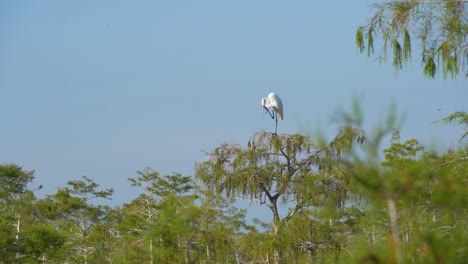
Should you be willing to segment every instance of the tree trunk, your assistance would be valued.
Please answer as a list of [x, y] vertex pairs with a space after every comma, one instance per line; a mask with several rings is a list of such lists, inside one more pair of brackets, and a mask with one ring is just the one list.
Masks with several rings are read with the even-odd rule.
[[394, 259], [395, 263], [400, 264], [402, 263], [402, 256], [400, 244], [399, 231], [398, 225], [397, 212], [394, 198], [392, 196], [388, 191], [388, 185], [383, 171], [380, 169], [379, 176], [385, 187], [386, 197], [390, 223], [389, 227], [390, 231], [390, 246], [394, 254]]
[[150, 238], [149, 246], [150, 258], [150, 264], [153, 264], [153, 238]]
[[274, 263], [277, 264], [281, 264], [283, 263], [282, 259], [282, 255], [280, 251], [281, 250], [275, 249], [274, 252]]
[[186, 264], [190, 264], [191, 262], [191, 242], [189, 238], [187, 241], [186, 239], [186, 251], [185, 262]]
[[19, 214], [17, 214], [17, 223], [13, 225], [16, 227], [16, 234], [15, 238], [17, 251], [16, 254], [16, 259], [19, 259], [20, 257], [20, 246], [19, 237], [21, 229], [21, 215]]
[[396, 263], [400, 264], [401, 262], [402, 264], [402, 257], [400, 245], [399, 231], [397, 219], [397, 213], [394, 199], [389, 197], [388, 199], [387, 197], [387, 204], [389, 212], [390, 222], [390, 233], [391, 245], [393, 248]]
[[[277, 205], [277, 199], [272, 197], [270, 200], [271, 205], [271, 209], [273, 213], [273, 226], [274, 230], [275, 244], [276, 244], [281, 228], [281, 221], [278, 210]], [[282, 257], [282, 253], [280, 249], [278, 249], [279, 245], [276, 245], [274, 250], [274, 263], [277, 264], [282, 264], [283, 262]]]

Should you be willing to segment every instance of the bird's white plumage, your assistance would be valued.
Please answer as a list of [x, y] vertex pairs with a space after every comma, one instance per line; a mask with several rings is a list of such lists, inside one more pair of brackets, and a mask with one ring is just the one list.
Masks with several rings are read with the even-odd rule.
[[[283, 105], [281, 100], [278, 95], [274, 93], [270, 93], [267, 97], [262, 98], [261, 103], [262, 109], [263, 109], [267, 110], [272, 118], [275, 118], [275, 114], [276, 116], [276, 120], [275, 135], [276, 133], [278, 116], [280, 120], [283, 120]], [[269, 108], [272, 112], [271, 114], [269, 110], [268, 110]]]
[[266, 107], [270, 108], [277, 114], [281, 121], [282, 119], [283, 121], [283, 105], [281, 100], [278, 95], [277, 95], [274, 93], [270, 93], [267, 98], [267, 102]]
[[281, 100], [278, 95], [274, 94], [276, 93], [271, 93], [266, 97], [262, 98], [261, 103], [262, 108], [267, 109], [265, 108], [269, 108], [275, 112], [282, 121], [283, 119], [283, 105]]

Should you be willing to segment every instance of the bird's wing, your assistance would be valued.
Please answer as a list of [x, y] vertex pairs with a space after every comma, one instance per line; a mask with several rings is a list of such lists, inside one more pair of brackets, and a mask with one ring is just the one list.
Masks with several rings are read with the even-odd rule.
[[278, 116], [282, 121], [283, 119], [283, 106], [282, 101], [278, 95], [274, 94], [273, 93], [273, 97], [276, 104], [276, 109], [277, 107], [276, 111]]

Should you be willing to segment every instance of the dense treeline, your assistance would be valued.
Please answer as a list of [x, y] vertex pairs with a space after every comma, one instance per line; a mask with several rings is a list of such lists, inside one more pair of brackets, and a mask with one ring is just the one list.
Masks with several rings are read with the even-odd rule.
[[[395, 119], [391, 117], [371, 135], [361, 129], [361, 119], [343, 115], [346, 123], [329, 142], [323, 136], [313, 137], [297, 134], [290, 135], [261, 132], [255, 134], [245, 146], [224, 144], [207, 154], [207, 159], [195, 165], [195, 178], [175, 173], [163, 176], [151, 168], [140, 170], [134, 178], [129, 178], [129, 184], [140, 190], [139, 196], [123, 206], [114, 208], [98, 204], [103, 199], [112, 199], [113, 189], [101, 189], [97, 183], [87, 177], [68, 182], [67, 186], [39, 200], [28, 186], [34, 179], [34, 173], [13, 164], [0, 164], [0, 263], [312, 263], [466, 263], [468, 258], [468, 216], [467, 212], [468, 196], [468, 145], [461, 140], [458, 148], [439, 153], [432, 152], [415, 139], [401, 140], [398, 131], [393, 130]], [[247, 225], [246, 212], [233, 206], [233, 201], [239, 199], [260, 204], [270, 209], [272, 222]], [[468, 124], [468, 113], [455, 113], [443, 121]], [[390, 146], [383, 150], [383, 157], [379, 158], [382, 148], [380, 144], [391, 136]]]

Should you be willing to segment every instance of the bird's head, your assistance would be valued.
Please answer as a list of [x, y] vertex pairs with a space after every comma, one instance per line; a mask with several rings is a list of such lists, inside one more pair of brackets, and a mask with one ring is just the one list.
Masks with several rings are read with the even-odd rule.
[[266, 98], [262, 98], [261, 101], [261, 107], [263, 111], [264, 112], [266, 108], [266, 104], [267, 100]]

